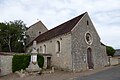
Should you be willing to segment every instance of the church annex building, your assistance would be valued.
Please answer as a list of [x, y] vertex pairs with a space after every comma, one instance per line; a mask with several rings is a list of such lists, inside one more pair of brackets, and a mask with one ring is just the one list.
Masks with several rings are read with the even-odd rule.
[[100, 42], [100, 38], [97, 32], [96, 31], [94, 26], [87, 12], [84, 13], [64, 23], [59, 25], [56, 27], [50, 30], [47, 29], [41, 21], [38, 22], [32, 25], [27, 31], [27, 35], [29, 35], [28, 41], [27, 41], [28, 43], [26, 47], [26, 52], [30, 52], [32, 48], [33, 41], [36, 41], [37, 43], [37, 52], [45, 56], [46, 58], [45, 62], [46, 66], [43, 66], [47, 68], [53, 66], [57, 69], [60, 69], [70, 71], [83, 71], [89, 69], [93, 69], [106, 66], [108, 64], [107, 61], [106, 47]]

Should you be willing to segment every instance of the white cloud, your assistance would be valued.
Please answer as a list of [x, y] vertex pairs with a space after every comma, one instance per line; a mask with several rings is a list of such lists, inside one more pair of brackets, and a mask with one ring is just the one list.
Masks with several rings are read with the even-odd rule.
[[100, 35], [103, 42], [109, 45], [111, 45], [115, 47], [116, 48], [120, 48], [120, 41], [119, 43], [120, 37], [118, 34], [120, 34], [119, 29], [120, 31], [120, 13], [120, 0], [34, 0], [0, 0], [0, 22], [8, 21], [13, 20], [20, 19], [22, 20], [29, 26], [36, 22], [38, 18], [40, 20], [50, 29], [72, 18], [79, 15], [84, 12], [87, 11], [88, 11], [89, 14], [97, 30]]
[[120, 27], [116, 26], [110, 26], [108, 27], [97, 27], [97, 31], [98, 31], [101, 38], [101, 41], [106, 44], [109, 45], [111, 45], [115, 48], [119, 48], [120, 46], [120, 34], [119, 36], [120, 32], [119, 29], [120, 31]]

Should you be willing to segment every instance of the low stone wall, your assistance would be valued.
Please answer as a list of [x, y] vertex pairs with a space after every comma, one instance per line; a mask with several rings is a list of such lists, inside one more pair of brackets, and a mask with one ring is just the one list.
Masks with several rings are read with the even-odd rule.
[[120, 58], [118, 57], [111, 57], [110, 60], [110, 65], [115, 65], [120, 64]]
[[[12, 61], [13, 55], [17, 54], [18, 55], [28, 54], [29, 53], [12, 53], [0, 52], [0, 76], [2, 76], [12, 73]], [[45, 61], [47, 61], [47, 57], [51, 57], [51, 55], [47, 54], [43, 54]], [[44, 63], [44, 68], [47, 68], [47, 62]], [[30, 56], [31, 54], [29, 52]]]
[[120, 65], [120, 58], [118, 58], [118, 62]]
[[0, 52], [0, 76], [2, 76], [12, 73], [12, 61], [13, 55], [18, 54], [22, 55], [20, 54], [26, 54], [24, 53], [10, 53], [4, 52]]
[[0, 54], [0, 76], [6, 75], [12, 73], [12, 61], [13, 55], [9, 54]]

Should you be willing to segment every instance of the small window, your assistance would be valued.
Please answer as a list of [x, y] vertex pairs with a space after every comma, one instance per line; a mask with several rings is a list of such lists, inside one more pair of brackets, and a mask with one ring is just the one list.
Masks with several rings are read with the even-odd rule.
[[56, 46], [56, 51], [57, 53], [60, 52], [60, 43], [61, 42], [57, 41]]
[[89, 21], [87, 21], [87, 25], [89, 25]]
[[39, 34], [41, 34], [41, 31], [39, 31]]

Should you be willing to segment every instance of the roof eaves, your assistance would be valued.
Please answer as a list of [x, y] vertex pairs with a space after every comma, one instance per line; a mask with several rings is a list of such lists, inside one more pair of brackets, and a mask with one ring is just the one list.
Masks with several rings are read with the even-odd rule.
[[[71, 32], [72, 29], [75, 27], [76, 24], [81, 20], [81, 18], [84, 16], [84, 14], [86, 14], [87, 12], [84, 13], [79, 16], [78, 16], [72, 19], [65, 22], [63, 24], [61, 24], [56, 27], [50, 30], [49, 30], [46, 32], [40, 35], [37, 37], [32, 41], [29, 44], [27, 44], [28, 47], [30, 45], [32, 44], [33, 41], [36, 40], [37, 41], [38, 40], [38, 42], [41, 42], [45, 40], [48, 40], [54, 37], [58, 36], [69, 32]], [[66, 26], [69, 26], [69, 27], [66, 27]], [[54, 33], [56, 33], [55, 35]], [[39, 38], [41, 36], [41, 38]], [[51, 37], [49, 37], [50, 35]], [[40, 41], [39, 39], [41, 39]], [[73, 22], [71, 23], [71, 22]], [[64, 29], [66, 29], [64, 30]], [[49, 37], [49, 39], [48, 38]], [[52, 36], [51, 36], [52, 35]], [[48, 36], [48, 37], [47, 37]]]

